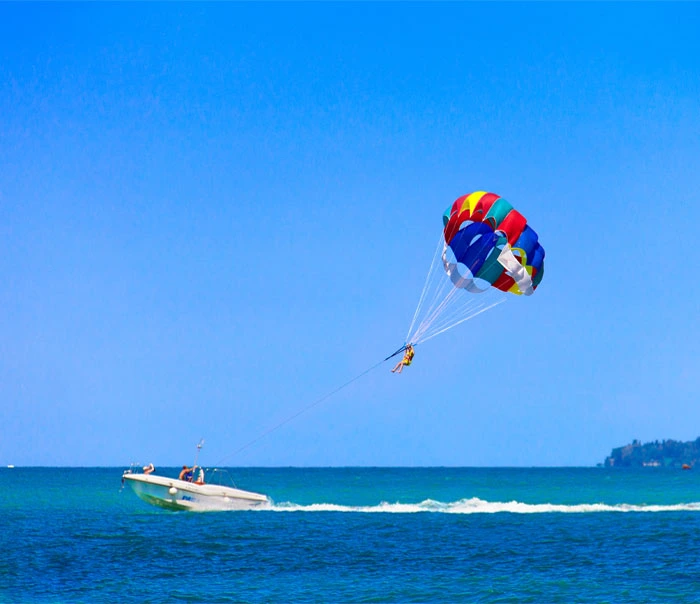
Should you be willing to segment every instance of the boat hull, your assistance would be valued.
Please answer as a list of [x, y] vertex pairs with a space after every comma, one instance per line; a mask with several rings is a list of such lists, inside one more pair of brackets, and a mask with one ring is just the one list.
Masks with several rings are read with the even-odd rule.
[[154, 475], [124, 473], [123, 477], [138, 497], [150, 504], [170, 510], [206, 511], [244, 510], [257, 509], [267, 507], [270, 503], [269, 499], [264, 495], [230, 487], [212, 484], [200, 484]]

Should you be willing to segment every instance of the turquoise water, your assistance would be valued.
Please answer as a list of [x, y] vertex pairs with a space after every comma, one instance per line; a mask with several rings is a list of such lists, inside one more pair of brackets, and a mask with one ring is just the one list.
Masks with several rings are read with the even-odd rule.
[[[614, 602], [700, 602], [700, 472], [661, 469], [508, 469], [438, 468], [232, 469], [238, 487], [268, 494], [275, 503], [266, 511], [192, 513], [163, 511], [143, 503], [127, 488], [120, 492], [121, 469], [14, 468], [0, 470], [0, 602]], [[158, 473], [176, 477], [178, 470], [158, 468]]]

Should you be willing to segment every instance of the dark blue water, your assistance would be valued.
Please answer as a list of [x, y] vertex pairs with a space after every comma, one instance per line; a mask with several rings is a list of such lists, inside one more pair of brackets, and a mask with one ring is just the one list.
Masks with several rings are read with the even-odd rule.
[[[16, 468], [0, 470], [0, 602], [670, 602], [700, 602], [700, 473], [660, 469], [358, 469], [242, 469], [233, 471], [239, 487], [268, 494], [276, 503], [267, 511], [190, 513], [161, 511], [142, 502], [128, 488], [120, 492], [121, 469]], [[158, 472], [175, 476], [176, 469]]]

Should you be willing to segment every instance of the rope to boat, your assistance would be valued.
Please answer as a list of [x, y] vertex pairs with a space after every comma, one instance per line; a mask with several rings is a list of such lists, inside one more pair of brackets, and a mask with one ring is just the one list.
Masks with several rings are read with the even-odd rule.
[[365, 370], [361, 373], [346, 382], [285, 419], [280, 422], [245, 444], [235, 451], [219, 460], [215, 465], [221, 465], [223, 461], [227, 460], [237, 455], [270, 434], [307, 412], [372, 371], [384, 363], [390, 356]]

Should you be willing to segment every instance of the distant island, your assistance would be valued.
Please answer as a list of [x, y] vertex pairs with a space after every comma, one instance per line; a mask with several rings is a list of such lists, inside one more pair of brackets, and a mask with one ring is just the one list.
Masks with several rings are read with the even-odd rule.
[[683, 442], [671, 440], [655, 441], [642, 444], [639, 440], [635, 440], [630, 444], [612, 450], [611, 455], [606, 458], [603, 466], [608, 467], [676, 467], [688, 469], [700, 461], [700, 437], [693, 441]]

